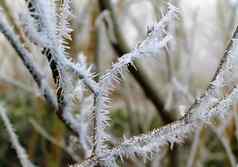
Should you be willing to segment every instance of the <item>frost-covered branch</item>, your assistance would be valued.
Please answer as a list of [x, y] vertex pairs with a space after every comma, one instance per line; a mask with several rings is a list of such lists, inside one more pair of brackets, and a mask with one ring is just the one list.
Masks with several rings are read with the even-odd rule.
[[10, 28], [5, 20], [3, 15], [1, 13], [0, 18], [0, 30], [2, 33], [10, 43], [17, 53], [25, 66], [28, 70], [37, 84], [46, 100], [52, 107], [57, 108], [57, 105], [55, 97], [52, 92], [47, 82], [45, 77], [41, 74], [40, 70], [38, 69], [36, 65], [34, 65], [31, 54], [22, 46], [20, 41], [17, 37], [16, 35], [11, 28]]
[[130, 139], [127, 139], [112, 152], [120, 156], [125, 156], [127, 157], [135, 155], [139, 155], [145, 158], [145, 154], [156, 152], [159, 152], [160, 148], [165, 145], [170, 144], [179, 143], [183, 142], [186, 137], [196, 128], [201, 127], [205, 123], [210, 123], [211, 119], [215, 117], [224, 117], [230, 110], [233, 102], [238, 100], [238, 88], [234, 88], [231, 94], [218, 103], [212, 108], [208, 109], [204, 108], [204, 110], [200, 112], [196, 112], [192, 114], [189, 120], [183, 119], [154, 131], [146, 135], [143, 135], [139, 137], [134, 137]]
[[[176, 143], [183, 143], [186, 138], [196, 129], [202, 126], [207, 123], [210, 123], [213, 118], [217, 117], [222, 118], [226, 116], [232, 107], [233, 102], [238, 102], [238, 89], [236, 86], [229, 95], [225, 97], [219, 102], [211, 108], [204, 108], [202, 111], [193, 113], [189, 119], [189, 120], [185, 117], [179, 120], [147, 134], [144, 134], [127, 139], [124, 139], [124, 141], [113, 149], [106, 152], [99, 157], [98, 156], [98, 160], [105, 163], [109, 162], [114, 163], [115, 161], [115, 157], [120, 157], [122, 160], [124, 156], [128, 158], [135, 156], [139, 156], [145, 158], [151, 157], [155, 153], [159, 153], [165, 145], [170, 145], [171, 147]], [[87, 164], [93, 163], [96, 159], [91, 159], [91, 161], [87, 160]], [[75, 167], [79, 167], [76, 164]], [[80, 164], [83, 166], [84, 163]], [[95, 165], [90, 165], [93, 166]]]
[[[129, 64], [128, 67], [129, 70], [132, 75], [141, 87], [143, 90], [145, 95], [153, 104], [156, 108], [158, 113], [161, 117], [164, 124], [170, 123], [174, 120], [173, 119], [166, 108], [164, 102], [163, 98], [158, 94], [154, 84], [152, 83], [150, 79], [147, 75], [146, 70], [139, 61], [134, 62], [134, 63], [139, 70], [135, 70], [135, 69], [132, 64]], [[113, 48], [117, 54], [118, 57], [120, 57], [129, 52], [130, 52], [130, 49], [128, 45], [120, 28], [121, 26], [118, 19], [116, 15], [115, 9], [113, 9], [113, 5], [111, 1], [109, 0], [99, 0], [100, 7], [102, 11], [105, 10], [110, 12], [111, 19], [104, 19], [109, 21], [106, 25], [105, 23], [106, 27], [109, 24], [109, 27], [107, 27], [107, 34]], [[113, 24], [111, 28], [110, 24]], [[114, 33], [112, 37], [112, 35], [113, 31]], [[148, 32], [150, 31], [149, 29]]]
[[[43, 92], [46, 99], [54, 108], [58, 116], [77, 136], [85, 152], [86, 160], [77, 166], [108, 166], [113, 167], [117, 166], [117, 159], [119, 158], [139, 156], [146, 159], [155, 154], [160, 153], [163, 147], [168, 145], [172, 148], [175, 143], [181, 143], [196, 129], [212, 121], [214, 117], [223, 118], [230, 110], [233, 103], [238, 101], [238, 87], [234, 84], [238, 77], [236, 74], [238, 63], [237, 55], [238, 51], [237, 30], [236, 30], [220, 64], [205, 93], [191, 105], [183, 118], [146, 134], [124, 139], [118, 144], [112, 144], [111, 137], [107, 131], [109, 127], [111, 98], [112, 93], [118, 86], [123, 78], [123, 75], [128, 69], [135, 68], [134, 62], [140, 59], [153, 56], [160, 56], [162, 49], [167, 47], [168, 42], [173, 39], [172, 37], [166, 30], [170, 22], [175, 20], [178, 10], [173, 6], [169, 4], [167, 13], [162, 18], [159, 23], [155, 24], [148, 29], [146, 38], [135, 47], [135, 49], [119, 58], [117, 62], [108, 70], [100, 76], [98, 81], [93, 80], [95, 75], [91, 71], [92, 67], [87, 65], [85, 58], [81, 56], [77, 62], [69, 59], [67, 51], [69, 47], [66, 41], [71, 39], [70, 34], [72, 30], [69, 23], [71, 15], [71, 11], [70, 6], [71, 0], [57, 1], [58, 7], [55, 0], [26, 0], [28, 9], [26, 13], [21, 15], [21, 21], [26, 34], [30, 41], [36, 46], [42, 50], [42, 54], [47, 58], [57, 90], [57, 102], [55, 99], [48, 86], [46, 81], [40, 72], [33, 64], [31, 58], [31, 54], [23, 47], [13, 31], [0, 19], [0, 30], [9, 41], [19, 55], [23, 62], [30, 72], [40, 88]], [[77, 114], [75, 110], [76, 106], [73, 100], [79, 97], [81, 107], [81, 113]], [[175, 86], [180, 87], [180, 91], [186, 94], [186, 90], [174, 80]], [[223, 89], [228, 85], [232, 88], [224, 94]], [[83, 99], [87, 96], [90, 102], [84, 104]], [[86, 96], [85, 89], [89, 90]]]
[[98, 156], [102, 150], [106, 151], [108, 148], [104, 143], [110, 140], [110, 136], [104, 131], [108, 127], [110, 103], [111, 103], [110, 98], [111, 92], [119, 85], [120, 81], [123, 76], [123, 72], [127, 70], [128, 65], [133, 63], [135, 60], [145, 58], [143, 57], [151, 56], [160, 55], [160, 49], [166, 47], [168, 41], [172, 38], [164, 29], [165, 26], [176, 17], [177, 10], [171, 6], [169, 6], [169, 11], [158, 24], [155, 24], [151, 29], [146, 39], [140, 43], [139, 43], [137, 47], [129, 53], [119, 58], [117, 63], [113, 64], [111, 69], [106, 72], [99, 80], [99, 91], [97, 95], [96, 93], [95, 100], [95, 110], [93, 115], [94, 117], [95, 132], [93, 136], [95, 142], [95, 152]]
[[[214, 117], [224, 118], [231, 109], [233, 104], [238, 101], [238, 89], [234, 82], [237, 79], [235, 73], [237, 71], [238, 63], [237, 55], [238, 51], [237, 35], [238, 31], [236, 30], [230, 43], [218, 68], [218, 72], [216, 72], [206, 92], [197, 100], [191, 106], [185, 116], [179, 120], [163, 127], [159, 129], [154, 130], [148, 134], [144, 134], [127, 139], [117, 146], [104, 152], [97, 154], [97, 160], [107, 166], [113, 166], [115, 162], [115, 157], [129, 157], [138, 156], [146, 158], [151, 156], [155, 153], [160, 152], [161, 148], [169, 144], [171, 147], [175, 143], [181, 143], [197, 128], [199, 128], [205, 124], [210, 123]], [[119, 83], [122, 72], [122, 65], [130, 62], [133, 57], [127, 55], [117, 63], [113, 65], [111, 70], [103, 76], [99, 83], [108, 87], [102, 90], [106, 90], [106, 91], [103, 97], [107, 99], [102, 103], [100, 105], [104, 104], [104, 107], [107, 105], [108, 95], [115, 87], [115, 82]], [[97, 116], [103, 118], [99, 133], [100, 131], [108, 125], [106, 116], [108, 113], [107, 108], [103, 108], [102, 109], [100, 114], [100, 110], [96, 112]], [[229, 91], [228, 95], [223, 93], [223, 88], [228, 85], [234, 87]], [[103, 137], [101, 141], [106, 140]], [[112, 162], [108, 164], [107, 162]]]
[[[38, 31], [37, 39], [32, 41], [32, 42], [37, 44], [40, 47], [45, 47], [44, 51], [50, 63], [54, 62], [54, 68], [51, 68], [53, 75], [57, 75], [58, 76], [53, 76], [55, 80], [62, 89], [67, 89], [67, 84], [70, 84], [67, 77], [69, 70], [73, 75], [78, 77], [82, 79], [87, 86], [93, 93], [97, 93], [96, 82], [92, 78], [93, 76], [88, 69], [81, 68], [79, 64], [74, 63], [68, 58], [68, 54], [66, 50], [69, 48], [65, 39], [70, 39], [70, 34], [72, 31], [69, 22], [71, 18], [71, 7], [70, 9], [71, 0], [64, 0], [60, 6], [60, 13], [57, 15], [55, 2], [41, 0], [37, 1], [33, 0], [28, 0], [28, 3], [31, 4], [30, 7], [34, 6], [34, 10], [30, 10], [32, 15], [37, 17], [37, 22], [36, 24], [39, 30]], [[41, 43], [37, 43], [37, 41], [41, 41], [44, 40], [43, 44]], [[43, 40], [38, 38], [42, 38], [43, 35]], [[54, 74], [54, 72], [58, 73], [59, 74]], [[30, 28], [34, 29], [34, 26]], [[56, 21], [59, 20], [59, 22]]]
[[[33, 30], [26, 30], [26, 32], [35, 32], [37, 35], [31, 34], [27, 35], [30, 37], [34, 36], [34, 38], [29, 38], [33, 43], [42, 48], [42, 53], [47, 57], [57, 89], [57, 96], [58, 106], [57, 114], [64, 122], [78, 137], [80, 133], [78, 120], [75, 117], [71, 112], [72, 98], [71, 94], [72, 94], [74, 87], [75, 77], [83, 78], [84, 82], [92, 92], [96, 93], [96, 82], [91, 78], [93, 77], [88, 69], [80, 67], [80, 64], [76, 64], [72, 62], [67, 58], [68, 54], [65, 49], [68, 49], [67, 42], [65, 42], [65, 39], [70, 39], [70, 34], [72, 31], [69, 22], [71, 14], [70, 7], [71, 0], [67, 0], [63, 1], [60, 5], [60, 11], [58, 15], [57, 15], [55, 2], [41, 0], [37, 1], [33, 0], [27, 0], [30, 16], [35, 20], [31, 21], [25, 21], [26, 26]], [[33, 24], [34, 26], [30, 26]]]
[[[222, 59], [221, 63], [218, 68], [218, 71], [213, 78], [211, 83], [206, 92], [205, 95], [202, 95], [200, 103], [197, 101], [192, 105], [197, 107], [191, 107], [188, 113], [181, 120], [164, 127], [158, 130], [156, 130], [147, 135], [143, 135], [140, 137], [135, 137], [131, 139], [127, 139], [120, 145], [119, 145], [115, 151], [115, 153], [121, 156], [129, 156], [134, 154], [143, 156], [148, 153], [153, 153], [155, 147], [155, 151], [158, 151], [160, 147], [169, 143], [175, 143], [179, 142], [185, 138], [187, 134], [191, 133], [195, 127], [199, 127], [204, 123], [209, 123], [212, 118], [216, 116], [220, 116], [224, 117], [226, 112], [230, 111], [232, 104], [238, 100], [238, 90], [236, 86], [234, 87], [229, 96], [225, 97], [221, 97], [221, 89], [228, 84], [230, 84], [235, 80], [235, 76], [230, 74], [236, 71], [238, 66], [237, 55], [238, 44], [236, 39], [238, 31], [237, 28], [234, 33], [233, 38], [227, 48]], [[130, 150], [129, 147], [133, 147]], [[228, 76], [230, 79], [229, 81]]]
[[10, 137], [10, 140], [13, 146], [16, 151], [18, 157], [20, 161], [22, 166], [25, 167], [34, 167], [34, 166], [28, 158], [28, 157], [25, 150], [21, 145], [18, 140], [18, 138], [13, 127], [9, 119], [8, 118], [5, 108], [4, 108], [1, 103], [0, 108], [0, 116], [3, 122]]
[[[7, 22], [5, 21], [3, 16], [1, 14], [0, 19], [0, 30], [10, 43], [17, 53], [21, 59], [23, 63], [31, 74], [33, 78], [37, 84], [46, 100], [49, 104], [54, 110], [58, 111], [57, 114], [60, 119], [67, 125], [71, 128], [72, 128], [70, 123], [70, 126], [68, 123], [69, 121], [65, 119], [68, 118], [66, 115], [66, 117], [62, 115], [62, 107], [58, 107], [55, 96], [53, 94], [51, 89], [50, 88], [46, 79], [37, 67], [37, 66], [34, 65], [32, 60], [32, 56], [21, 44], [21, 43], [14, 32], [12, 30], [7, 24]], [[76, 131], [75, 129], [75, 133], [77, 134]], [[73, 117], [69, 117], [71, 118], [73, 119]], [[77, 126], [73, 127], [74, 128]]]
[[222, 88], [226, 85], [228, 85], [234, 81], [236, 76], [235, 77], [233, 72], [233, 75], [232, 72], [231, 68], [233, 68], [233, 71], [235, 71], [237, 67], [237, 54], [236, 56], [238, 49], [237, 41], [238, 37], [238, 26], [237, 26], [232, 36], [232, 38], [229, 42], [227, 48], [226, 48], [218, 66], [216, 71], [213, 76], [205, 92], [197, 99], [195, 99], [195, 102], [191, 105], [186, 114], [189, 117], [190, 114], [193, 110], [195, 108], [202, 103], [206, 103], [206, 102], [210, 96], [216, 94], [216, 96], [220, 96], [217, 94], [221, 93], [221, 88]]

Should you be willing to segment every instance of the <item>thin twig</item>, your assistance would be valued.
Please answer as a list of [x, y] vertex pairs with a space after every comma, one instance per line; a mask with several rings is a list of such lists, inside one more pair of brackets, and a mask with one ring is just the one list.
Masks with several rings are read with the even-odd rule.
[[80, 162], [81, 159], [77, 156], [76, 156], [74, 152], [65, 145], [64, 141], [58, 141], [46, 131], [38, 124], [36, 120], [32, 119], [29, 120], [32, 125], [36, 131], [46, 139], [55, 145], [59, 147], [69, 154], [76, 162]]
[[236, 137], [237, 142], [238, 140], [238, 108], [236, 104], [233, 111], [235, 123], [236, 133], [235, 131]]
[[230, 144], [228, 140], [224, 135], [225, 134], [221, 134], [214, 125], [209, 125], [213, 131], [217, 136], [218, 138], [221, 142], [226, 152], [229, 159], [230, 163], [232, 167], [237, 167], [236, 164], [236, 162], [237, 164], [236, 159], [232, 151]]
[[36, 95], [36, 92], [32, 89], [28, 87], [30, 86], [27, 86], [20, 82], [3, 76], [2, 77], [0, 73], [0, 82], [2, 82], [8, 85], [12, 85], [12, 86], [20, 89], [32, 95]]
[[189, 156], [187, 163], [187, 165], [185, 166], [189, 167], [193, 167], [194, 165], [195, 160], [199, 145], [200, 140], [200, 136], [202, 128], [200, 128], [196, 130], [193, 141], [193, 144], [192, 144]]

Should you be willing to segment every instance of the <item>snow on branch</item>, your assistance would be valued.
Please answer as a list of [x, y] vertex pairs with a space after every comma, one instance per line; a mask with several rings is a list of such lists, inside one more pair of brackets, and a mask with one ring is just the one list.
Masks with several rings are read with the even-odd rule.
[[10, 140], [16, 152], [22, 166], [25, 167], [34, 167], [34, 166], [28, 158], [28, 157], [25, 150], [21, 145], [18, 140], [18, 138], [12, 125], [7, 115], [5, 108], [0, 103], [0, 116], [5, 126], [7, 131], [10, 138]]

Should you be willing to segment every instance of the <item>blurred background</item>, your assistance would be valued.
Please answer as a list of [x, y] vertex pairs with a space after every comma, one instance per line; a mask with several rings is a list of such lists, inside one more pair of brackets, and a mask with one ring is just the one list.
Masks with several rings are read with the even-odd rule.
[[[128, 137], [143, 133], [162, 126], [182, 117], [189, 106], [206, 88], [216, 69], [237, 23], [237, 13], [238, 1], [234, 0], [176, 0], [172, 1], [164, 0], [111, 0], [111, 4], [98, 0], [73, 0], [72, 10], [73, 14], [71, 23], [74, 30], [71, 37], [69, 53], [73, 60], [81, 54], [85, 55], [89, 64], [94, 64], [93, 70], [100, 74], [111, 66], [119, 57], [128, 52], [144, 39], [149, 30], [149, 27], [159, 20], [166, 11], [168, 1], [179, 9], [179, 15], [175, 23], [171, 23], [167, 28], [174, 38], [169, 44], [168, 48], [162, 51], [160, 56], [148, 58], [136, 62], [137, 70], [129, 70], [133, 73], [127, 73], [119, 89], [113, 95], [113, 101], [111, 113], [111, 131], [115, 141], [119, 141], [124, 136]], [[10, 118], [15, 128], [21, 142], [26, 149], [31, 160], [39, 166], [50, 167], [56, 167], [65, 166], [83, 158], [82, 149], [78, 142], [65, 127], [50, 108], [46, 104], [33, 80], [12, 48], [2, 34], [0, 34], [0, 101], [4, 102], [8, 109]], [[136, 158], [132, 160], [127, 160], [120, 166], [137, 167], [185, 167], [236, 167], [238, 163], [238, 111], [235, 106], [229, 117], [213, 125], [198, 129], [181, 145], [175, 145], [165, 149], [163, 153], [146, 162], [142, 159]], [[2, 122], [0, 120], [0, 167], [18, 167], [20, 164]], [[19, 19], [22, 9], [26, 7], [24, 0], [0, 0], [0, 5], [8, 20], [20, 37], [24, 37]], [[50, 81], [52, 79], [46, 58], [40, 55], [40, 50], [27, 41], [23, 44], [33, 52], [34, 60]]]

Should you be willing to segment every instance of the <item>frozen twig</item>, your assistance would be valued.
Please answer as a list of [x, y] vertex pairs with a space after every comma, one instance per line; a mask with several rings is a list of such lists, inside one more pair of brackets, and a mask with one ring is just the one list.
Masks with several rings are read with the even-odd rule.
[[196, 130], [193, 141], [191, 148], [189, 157], [187, 163], [187, 165], [185, 166], [189, 167], [193, 167], [194, 165], [195, 159], [196, 161], [196, 157], [198, 150], [198, 148], [200, 140], [200, 136], [202, 129], [203, 128], [200, 128]]

